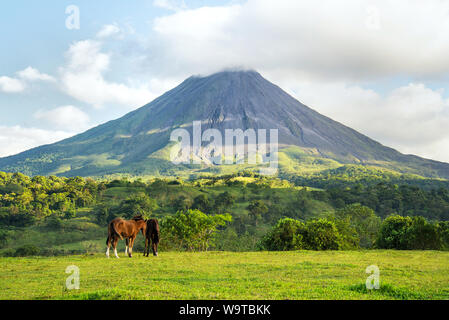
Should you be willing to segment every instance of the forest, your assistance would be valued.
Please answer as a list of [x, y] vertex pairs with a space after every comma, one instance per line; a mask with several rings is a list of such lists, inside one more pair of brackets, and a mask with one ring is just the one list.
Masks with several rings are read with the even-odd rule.
[[[17, 256], [34, 254], [47, 255], [99, 252], [103, 250], [108, 222], [117, 217], [129, 219], [136, 215], [159, 218], [162, 230], [161, 250], [192, 251], [216, 250], [235, 251], [278, 250], [332, 250], [385, 248], [390, 249], [427, 249], [446, 250], [449, 246], [449, 189], [439, 183], [431, 188], [429, 182], [423, 186], [388, 182], [361, 183], [348, 178], [345, 185], [341, 179], [339, 185], [322, 183], [322, 188], [306, 186], [294, 179], [290, 181], [262, 176], [246, 171], [230, 175], [198, 177], [190, 180], [153, 178], [148, 180], [129, 178], [96, 180], [78, 177], [71, 178], [34, 176], [29, 177], [19, 173], [0, 173], [0, 255]], [[137, 241], [137, 249], [141, 249], [142, 241]]]

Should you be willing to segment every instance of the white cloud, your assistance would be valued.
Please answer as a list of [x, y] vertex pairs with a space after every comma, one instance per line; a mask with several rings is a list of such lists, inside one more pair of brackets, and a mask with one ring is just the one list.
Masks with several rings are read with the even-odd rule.
[[[318, 6], [315, 1], [265, 0], [250, 0], [242, 4], [181, 10], [154, 20], [153, 26], [163, 49], [159, 58], [150, 57], [163, 67], [166, 74], [197, 73], [207, 74], [231, 67], [253, 68], [259, 71], [273, 82], [290, 91], [301, 101], [316, 110], [402, 152], [415, 154], [449, 162], [449, 149], [445, 145], [449, 140], [449, 102], [444, 97], [442, 91], [429, 89], [424, 83], [429, 80], [445, 81], [449, 75], [449, 2], [434, 0], [427, 1], [409, 0], [400, 2], [360, 0], [348, 0], [343, 4], [330, 0], [322, 0]], [[367, 89], [366, 83], [380, 83], [397, 78], [408, 79], [409, 84], [382, 94], [373, 89]]]
[[0, 92], [11, 93], [19, 93], [25, 91], [26, 87], [26, 81], [51, 81], [52, 83], [56, 79], [47, 74], [41, 73], [38, 70], [31, 67], [25, 69], [16, 73], [19, 78], [14, 78], [6, 76], [0, 76]]
[[96, 37], [101, 39], [110, 37], [121, 33], [121, 29], [115, 24], [111, 24], [107, 25], [104, 25], [101, 30], [97, 33]]
[[55, 81], [55, 78], [49, 75], [44, 73], [40, 73], [37, 69], [31, 67], [27, 67], [27, 68], [21, 71], [17, 72], [17, 74], [21, 79], [31, 81], [48, 81], [52, 82]]
[[318, 6], [315, 1], [267, 0], [250, 0], [244, 4], [183, 10], [154, 20], [154, 28], [165, 47], [166, 67], [205, 73], [226, 67], [243, 66], [263, 70], [281, 70], [287, 74], [303, 73], [311, 77], [339, 80], [379, 79], [392, 75], [402, 75], [414, 77], [447, 77], [449, 70], [449, 2], [434, 0], [427, 1], [411, 0], [401, 2], [360, 0], [347, 0], [344, 5], [334, 0], [322, 0]]
[[106, 103], [114, 103], [123, 105], [129, 108], [136, 108], [141, 106], [150, 101], [152, 95], [146, 86], [142, 85], [130, 87], [126, 84], [107, 81], [103, 75], [108, 71], [110, 63], [110, 55], [106, 53], [101, 52], [101, 42], [90, 40], [85, 40], [73, 43], [66, 54], [67, 60], [67, 65], [60, 69], [63, 90], [69, 95], [83, 102], [89, 103], [95, 107], [99, 108], [103, 107]]
[[41, 145], [53, 143], [69, 137], [73, 135], [73, 133], [62, 131], [53, 131], [34, 128], [24, 128], [20, 126], [0, 126], [0, 157], [10, 156], [30, 149]]
[[16, 93], [21, 92], [25, 90], [25, 86], [20, 80], [13, 78], [5, 76], [1, 76], [0, 79], [0, 92], [11, 93]]
[[154, 0], [153, 3], [154, 6], [172, 11], [178, 11], [186, 9], [187, 7], [184, 1], [185, 0]]
[[370, 89], [365, 89], [358, 86], [349, 86], [345, 83], [301, 82], [286, 81], [285, 85], [300, 101], [319, 112], [356, 130], [388, 146], [393, 147], [404, 153], [417, 154], [421, 156], [449, 162], [449, 151], [447, 147], [449, 139], [449, 133], [446, 129], [449, 125], [449, 100], [445, 99], [443, 90], [433, 90], [420, 83], [412, 83], [395, 89], [383, 96]]
[[89, 128], [89, 116], [84, 112], [78, 108], [73, 106], [62, 106], [54, 109], [48, 110], [40, 110], [35, 113], [34, 116], [36, 119], [44, 121], [51, 126], [56, 129], [67, 130], [73, 132], [80, 132], [84, 130]]

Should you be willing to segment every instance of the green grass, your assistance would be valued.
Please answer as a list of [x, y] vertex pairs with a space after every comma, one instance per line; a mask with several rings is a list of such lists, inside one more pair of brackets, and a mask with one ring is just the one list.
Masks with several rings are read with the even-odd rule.
[[[401, 251], [374, 250], [366, 251], [314, 252], [310, 251], [288, 252], [261, 252], [241, 253], [219, 252], [193, 253], [161, 252], [158, 258], [145, 258], [136, 252], [133, 259], [126, 258], [120, 251], [121, 259], [107, 259], [103, 255], [42, 258], [0, 258], [0, 267], [2, 271], [0, 275], [0, 299], [269, 299], [449, 299], [449, 252], [421, 251]], [[365, 271], [366, 267], [374, 264], [380, 268], [381, 290], [367, 291], [364, 285], [367, 275]], [[65, 268], [70, 265], [77, 265], [80, 269], [80, 290], [65, 290]]]

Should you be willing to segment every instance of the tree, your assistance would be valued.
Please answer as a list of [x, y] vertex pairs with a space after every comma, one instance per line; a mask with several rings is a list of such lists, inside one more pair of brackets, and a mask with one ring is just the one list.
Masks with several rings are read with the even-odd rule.
[[8, 242], [9, 237], [9, 233], [6, 231], [0, 230], [0, 248], [1, 248], [5, 247]]
[[321, 219], [317, 220], [309, 221], [306, 225], [305, 239], [306, 249], [313, 250], [337, 250], [341, 249], [341, 237], [335, 224], [332, 222], [325, 219]]
[[107, 225], [109, 216], [109, 208], [108, 206], [104, 204], [100, 204], [100, 205], [96, 207], [94, 212], [95, 216], [95, 220], [98, 225], [103, 226]]
[[284, 251], [299, 250], [304, 248], [304, 242], [303, 235], [305, 231], [305, 227], [304, 223], [294, 219], [288, 218], [280, 219], [274, 228], [262, 239], [261, 244], [261, 249], [265, 250], [274, 251]]
[[186, 249], [192, 251], [198, 250], [201, 251], [207, 250], [211, 244], [214, 236], [220, 226], [225, 226], [227, 223], [232, 221], [232, 217], [228, 214], [224, 215], [207, 215], [198, 210], [188, 210], [186, 211], [178, 211], [175, 215], [166, 217], [165, 219], [161, 221], [161, 232], [164, 236], [165, 242], [171, 243], [181, 249]]
[[340, 236], [340, 249], [344, 250], [348, 250], [355, 249], [359, 248], [360, 237], [355, 228], [351, 223], [350, 217], [349, 216], [341, 218], [330, 217], [326, 219], [334, 223], [337, 229]]
[[191, 208], [192, 207], [192, 203], [191, 199], [183, 195], [180, 196], [180, 197], [173, 201], [173, 207], [174, 207], [176, 211], [183, 210], [187, 210]]
[[407, 231], [412, 223], [412, 219], [409, 217], [404, 217], [397, 215], [391, 215], [383, 221], [377, 241], [377, 247], [385, 249], [408, 249], [408, 245], [406, 237]]
[[440, 221], [437, 226], [437, 230], [440, 238], [441, 244], [441, 248], [447, 250], [449, 250], [449, 221]]
[[403, 217], [395, 215], [389, 217], [383, 222], [380, 234], [378, 240], [378, 246], [381, 248], [392, 249], [415, 250], [439, 250], [443, 244], [439, 225], [429, 223], [424, 217]]
[[381, 221], [380, 217], [376, 216], [375, 212], [370, 208], [357, 203], [346, 206], [342, 209], [338, 209], [335, 214], [338, 219], [349, 219], [349, 223], [351, 227], [355, 228], [359, 238], [359, 243], [360, 247], [365, 248], [370, 248], [374, 245], [381, 225]]
[[205, 212], [209, 212], [210, 208], [210, 202], [208, 196], [205, 194], [200, 194], [199, 196], [195, 197], [192, 207], [194, 209], [201, 210], [199, 211]]
[[262, 200], [255, 200], [251, 202], [247, 208], [248, 212], [249, 210], [249, 215], [255, 223], [257, 226], [258, 220], [259, 220], [263, 217], [262, 216], [268, 212], [268, 208]]
[[119, 212], [124, 214], [127, 219], [131, 219], [133, 217], [137, 215], [141, 215], [146, 218], [149, 218], [151, 213], [158, 208], [156, 200], [151, 198], [144, 193], [139, 193], [134, 195], [123, 201], [121, 203], [119, 207]]
[[216, 212], [222, 213], [230, 207], [235, 203], [235, 197], [227, 191], [218, 195], [218, 196], [215, 201], [215, 209], [218, 211]]
[[423, 217], [418, 216], [412, 218], [412, 222], [405, 235], [408, 249], [413, 250], [438, 250], [441, 248], [441, 244], [440, 237], [438, 231], [438, 227], [435, 225], [427, 222], [427, 220]]

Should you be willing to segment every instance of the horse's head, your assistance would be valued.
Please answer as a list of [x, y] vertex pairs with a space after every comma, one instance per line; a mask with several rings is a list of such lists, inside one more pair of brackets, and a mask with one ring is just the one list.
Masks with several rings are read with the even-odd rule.
[[139, 230], [143, 230], [143, 234], [146, 228], [146, 220], [141, 216], [143, 215], [137, 215], [132, 218], [131, 221], [134, 221], [137, 226]]

